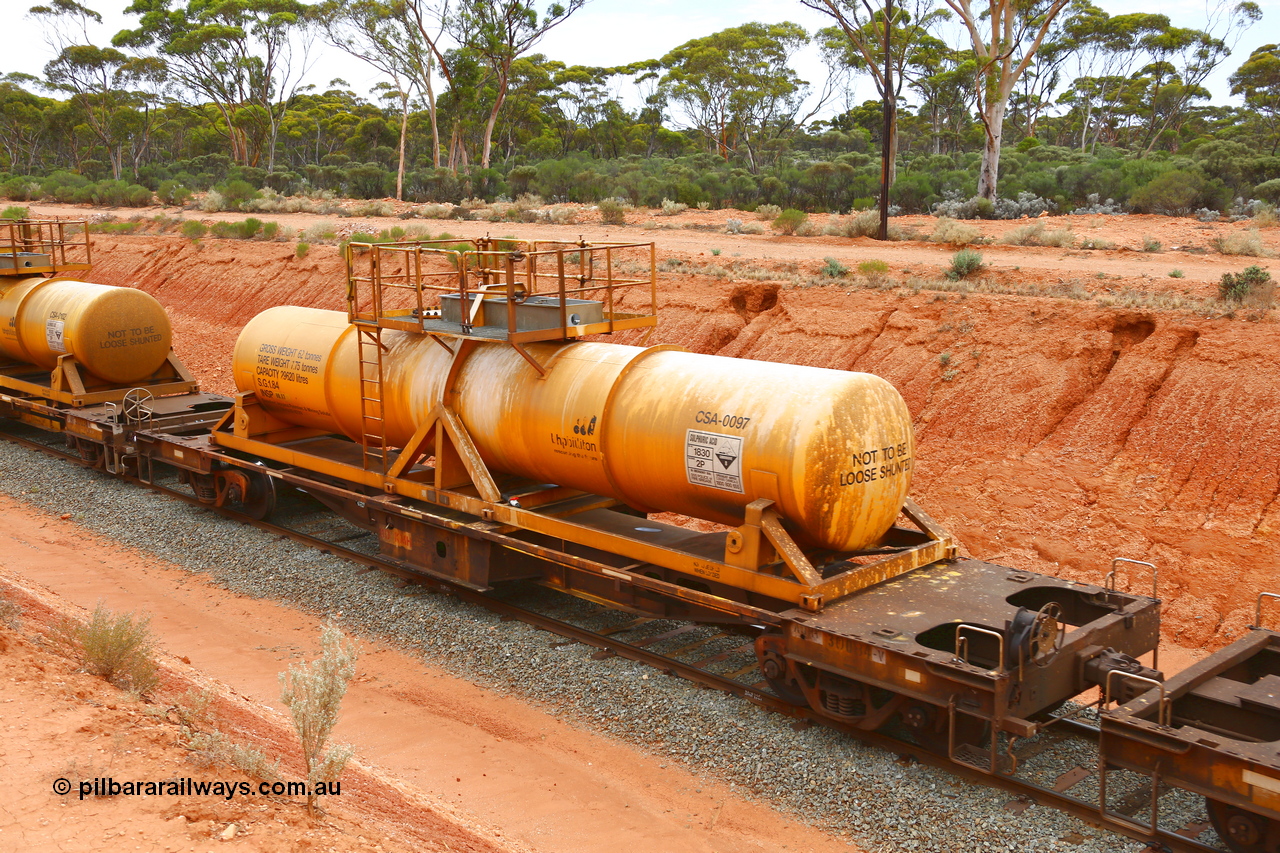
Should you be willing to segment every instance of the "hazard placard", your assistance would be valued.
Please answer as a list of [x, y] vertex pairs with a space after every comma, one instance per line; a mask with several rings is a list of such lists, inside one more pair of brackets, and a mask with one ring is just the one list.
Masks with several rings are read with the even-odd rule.
[[741, 471], [742, 437], [688, 429], [686, 444], [686, 464], [688, 483], [739, 493], [743, 493]]

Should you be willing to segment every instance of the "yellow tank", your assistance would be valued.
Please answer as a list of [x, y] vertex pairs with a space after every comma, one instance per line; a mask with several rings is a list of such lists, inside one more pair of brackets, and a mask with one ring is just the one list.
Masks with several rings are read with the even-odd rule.
[[[445, 399], [465, 424], [483, 459], [493, 470], [615, 497], [646, 512], [669, 511], [729, 524], [742, 524], [745, 505], [763, 497], [774, 501], [793, 535], [805, 543], [844, 552], [875, 544], [892, 525], [908, 493], [914, 449], [911, 420], [903, 399], [886, 380], [867, 374], [695, 354], [668, 347], [645, 348], [595, 342], [540, 344], [529, 348], [546, 370], [544, 379], [514, 350], [505, 344], [482, 344], [467, 356], [447, 389], [452, 356], [426, 336], [386, 331], [383, 392], [388, 445], [401, 447], [437, 404]], [[344, 313], [282, 306], [261, 313], [244, 328], [235, 348], [234, 375], [238, 390], [255, 392], [263, 407], [285, 421], [361, 438], [357, 338]]]
[[87, 372], [111, 383], [126, 384], [147, 378], [163, 365], [171, 349], [171, 328], [165, 310], [153, 297], [139, 290], [56, 278], [27, 278], [0, 282], [0, 351], [11, 359], [49, 369], [56, 367], [59, 355], [72, 354]]

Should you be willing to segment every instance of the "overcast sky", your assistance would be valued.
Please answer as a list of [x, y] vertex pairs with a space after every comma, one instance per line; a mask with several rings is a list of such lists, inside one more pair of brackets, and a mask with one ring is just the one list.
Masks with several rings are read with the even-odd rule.
[[[751, 21], [773, 23], [790, 19], [812, 32], [830, 24], [830, 19], [791, 0], [589, 0], [584, 7], [552, 32], [535, 48], [538, 52], [571, 65], [612, 66], [658, 57], [688, 40]], [[1258, 0], [1265, 17], [1242, 37], [1234, 51], [1207, 83], [1216, 104], [1232, 103], [1227, 78], [1257, 46], [1278, 40], [1274, 34], [1280, 31], [1280, 0]], [[17, 38], [8, 38], [0, 63], [0, 73], [19, 71], [39, 75], [53, 53], [44, 40], [41, 22], [28, 15], [17, 20]], [[380, 79], [368, 66], [320, 43], [307, 81], [322, 89], [335, 77], [342, 78], [363, 95]], [[1175, 25], [1200, 28], [1207, 24], [1205, 0], [1168, 0], [1142, 5], [1114, 0], [1095, 0], [1096, 4], [1113, 15], [1147, 8], [1169, 15]], [[97, 43], [106, 44], [117, 30], [136, 25], [137, 17], [122, 14], [127, 0], [87, 0], [86, 5], [102, 14], [105, 22], [94, 34]], [[800, 76], [820, 89], [826, 73], [815, 47], [798, 54], [793, 64]], [[854, 78], [853, 104], [876, 96], [869, 80]], [[831, 114], [843, 108], [844, 97], [823, 113]]]

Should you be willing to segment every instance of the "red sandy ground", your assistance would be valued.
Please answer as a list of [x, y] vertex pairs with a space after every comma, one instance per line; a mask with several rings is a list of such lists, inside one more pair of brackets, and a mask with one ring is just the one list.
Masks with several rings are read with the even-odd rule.
[[[1251, 621], [1255, 592], [1273, 587], [1280, 478], [1280, 335], [1270, 315], [1108, 307], [1099, 300], [1126, 290], [1211, 298], [1221, 273], [1272, 260], [1203, 253], [1213, 237], [1249, 227], [1156, 217], [1053, 217], [1042, 220], [1048, 229], [1070, 226], [1078, 238], [1106, 239], [1118, 248], [1098, 251], [984, 245], [985, 278], [999, 288], [1044, 294], [1086, 290], [1091, 299], [865, 288], [845, 282], [807, 288], [785, 285], [789, 274], [813, 275], [829, 255], [852, 267], [870, 258], [887, 261], [891, 282], [938, 279], [955, 249], [930, 243], [731, 235], [711, 231], [645, 229], [641, 224], [722, 226], [733, 211], [690, 211], [672, 218], [635, 213], [625, 228], [603, 228], [585, 211], [580, 225], [560, 226], [428, 221], [420, 224], [457, 235], [658, 242], [658, 258], [686, 262], [659, 278], [660, 325], [650, 343], [677, 343], [695, 351], [878, 373], [898, 386], [915, 417], [918, 441], [914, 496], [976, 556], [1017, 567], [1098, 581], [1115, 555], [1159, 564], [1166, 640], [1188, 649], [1216, 649]], [[577, 732], [522, 706], [429, 671], [386, 650], [369, 649], [352, 693], [340, 737], [356, 743], [360, 757], [502, 829], [502, 838], [477, 830], [477, 843], [506, 844], [508, 838], [542, 849], [777, 849], [784, 838], [796, 849], [848, 848], [623, 747]], [[343, 267], [334, 247], [316, 246], [299, 260], [291, 243], [189, 241], [173, 236], [97, 237], [91, 280], [138, 286], [156, 296], [171, 313], [178, 352], [209, 390], [230, 393], [230, 352], [240, 325], [266, 307], [285, 303], [342, 309]], [[104, 595], [110, 607], [152, 611], [164, 646], [254, 701], [274, 706], [285, 650], [310, 649], [317, 630], [310, 619], [263, 602], [239, 599], [129, 555], [98, 558], [56, 552], [83, 534], [31, 538], [32, 564], [3, 563], [16, 582], [45, 584], [85, 608]], [[42, 776], [21, 826], [39, 833], [38, 821], [84, 803], [56, 804]], [[289, 232], [333, 217], [270, 215]], [[397, 220], [342, 221], [343, 230], [379, 231]], [[35, 514], [6, 502], [0, 512], [39, 527]], [[36, 205], [34, 213], [83, 217], [93, 211]], [[995, 238], [1024, 223], [974, 223]], [[898, 223], [929, 233], [933, 219], [909, 216]], [[1121, 584], [1145, 591], [1150, 579], [1122, 573]], [[1272, 254], [1280, 247], [1280, 230], [1260, 232]], [[1142, 253], [1148, 236], [1168, 250]]]
[[[102, 849], [210, 851], [233, 822], [237, 828], [226, 849], [285, 851], [575, 851], [627, 850], [639, 853], [802, 850], [833, 853], [853, 848], [636, 749], [578, 730], [515, 699], [497, 696], [375, 643], [361, 643], [357, 675], [346, 696], [335, 739], [355, 746], [359, 764], [344, 775], [342, 796], [324, 799], [327, 815], [312, 822], [300, 801], [205, 796], [88, 798], [52, 794], [53, 780], [204, 778], [242, 780], [244, 775], [222, 767], [206, 769], [179, 745], [175, 714], [163, 712], [193, 687], [215, 691], [220, 728], [232, 738], [280, 759], [286, 779], [302, 778], [297, 740], [281, 709], [277, 676], [300, 658], [316, 656], [319, 620], [274, 603], [228, 593], [187, 572], [104, 541], [70, 521], [1, 497], [0, 596], [23, 606], [21, 633], [0, 626], [0, 850], [77, 852]], [[99, 601], [114, 611], [147, 613], [163, 654], [164, 686], [151, 706], [132, 699], [32, 641], [67, 612], [82, 615]]]

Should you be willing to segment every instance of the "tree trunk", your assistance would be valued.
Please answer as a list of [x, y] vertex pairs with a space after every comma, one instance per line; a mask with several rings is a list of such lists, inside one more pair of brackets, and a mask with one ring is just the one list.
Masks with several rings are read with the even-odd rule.
[[499, 91], [485, 127], [482, 150], [481, 168], [489, 169], [492, 144], [492, 137], [499, 111], [505, 99], [505, 83], [500, 85]]
[[978, 196], [994, 201], [997, 196], [998, 171], [1003, 131], [1004, 116], [1007, 98], [995, 98], [989, 103], [984, 111], [983, 120], [986, 137], [978, 183]]
[[437, 108], [431, 76], [433, 61], [429, 60], [425, 82], [425, 86], [432, 137], [432, 156], [433, 166], [438, 169], [441, 165], [440, 139]]
[[405, 171], [405, 161], [408, 111], [408, 94], [401, 92], [402, 106], [402, 117], [400, 130], [398, 166], [396, 189], [396, 197], [397, 201], [403, 201], [403, 187]]
[[896, 179], [896, 171], [897, 167], [896, 163], [899, 145], [899, 136], [895, 119], [891, 132], [889, 158], [888, 164], [889, 168], [889, 181], [891, 189]]
[[1089, 127], [1091, 121], [1092, 111], [1092, 98], [1087, 100], [1082, 121], [1082, 125], [1080, 137], [1080, 149], [1083, 154], [1086, 149]]

